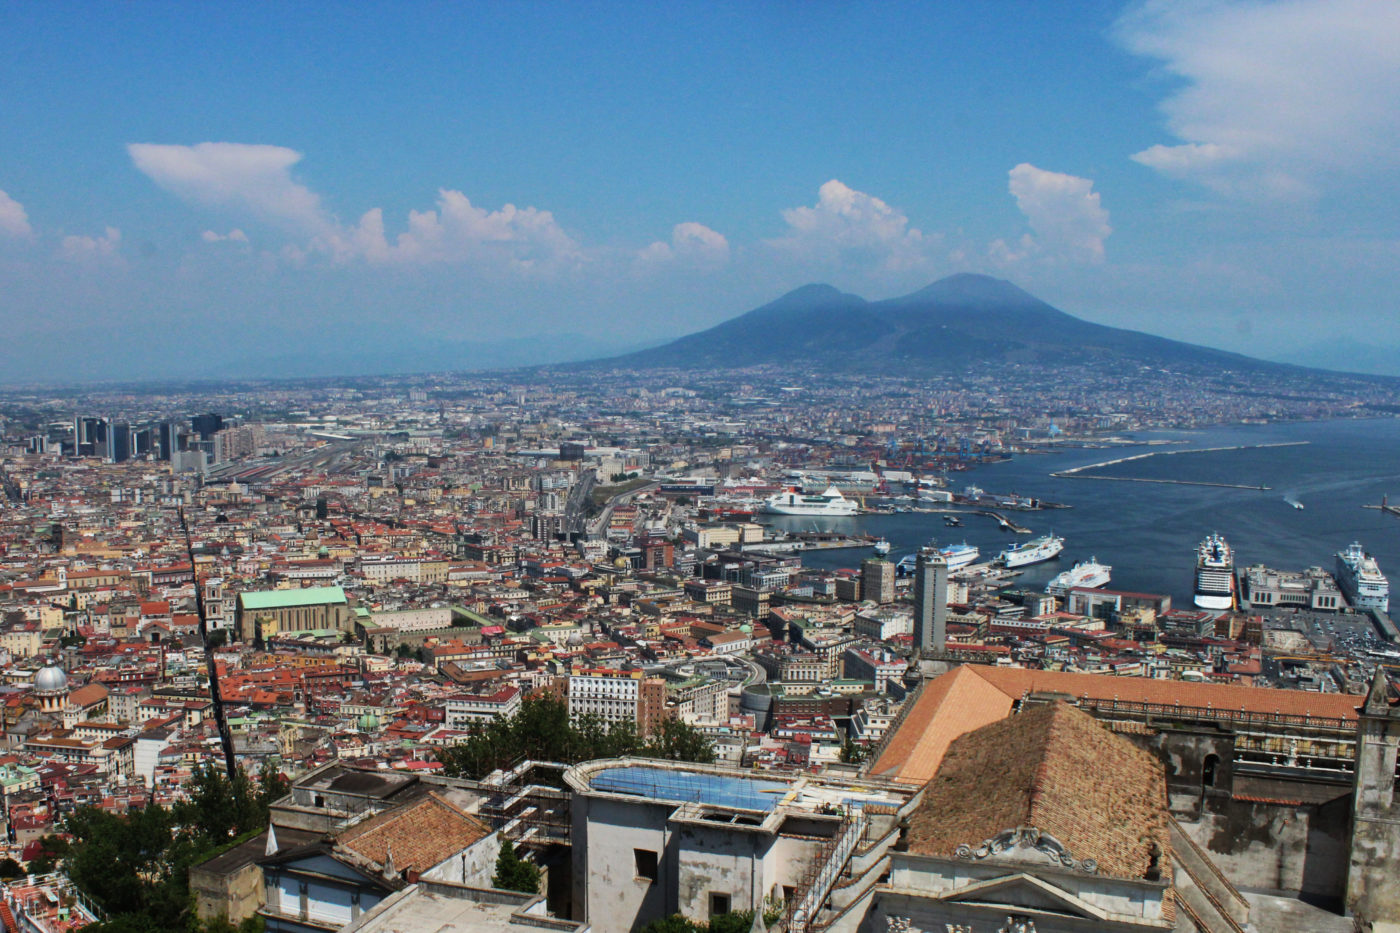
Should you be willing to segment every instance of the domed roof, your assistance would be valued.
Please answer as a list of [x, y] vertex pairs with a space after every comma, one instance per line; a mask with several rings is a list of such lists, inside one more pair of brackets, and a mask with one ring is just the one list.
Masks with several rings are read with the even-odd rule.
[[375, 714], [367, 712], [358, 717], [357, 724], [360, 732], [372, 732], [378, 730], [380, 723], [380, 719]]
[[38, 671], [34, 679], [34, 687], [35, 691], [56, 692], [68, 689], [68, 679], [66, 673], [59, 667], [55, 665], [49, 665]]

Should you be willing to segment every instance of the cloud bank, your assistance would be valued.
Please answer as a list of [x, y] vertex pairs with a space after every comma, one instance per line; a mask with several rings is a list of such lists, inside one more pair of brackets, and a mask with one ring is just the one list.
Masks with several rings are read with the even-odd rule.
[[1131, 156], [1134, 160], [1167, 176], [1196, 182], [1226, 195], [1258, 199], [1296, 198], [1320, 193], [1334, 174], [1353, 175], [1393, 169], [1400, 160], [1400, 109], [1396, 105], [1396, 88], [1400, 86], [1400, 5], [1391, 0], [1283, 0], [1279, 2], [1180, 2], [1176, 0], [1150, 0], [1133, 8], [1116, 23], [1115, 36], [1127, 50], [1160, 61], [1162, 71], [1181, 84], [1161, 104], [1168, 130], [1181, 142], [1154, 145]]

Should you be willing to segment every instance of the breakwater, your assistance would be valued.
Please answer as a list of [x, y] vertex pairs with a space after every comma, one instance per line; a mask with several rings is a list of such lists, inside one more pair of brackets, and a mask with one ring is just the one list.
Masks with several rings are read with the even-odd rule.
[[1307, 445], [1308, 441], [1284, 442], [1247, 445], [1235, 445], [1167, 451], [1155, 451], [1103, 461], [1053, 472], [1049, 475], [1056, 478], [1088, 479], [1110, 481], [1147, 483], [1261, 490], [1271, 489], [1268, 485], [1162, 478], [1111, 476], [1087, 472], [1124, 463], [1156, 457], [1163, 457], [1226, 451], [1290, 447]]

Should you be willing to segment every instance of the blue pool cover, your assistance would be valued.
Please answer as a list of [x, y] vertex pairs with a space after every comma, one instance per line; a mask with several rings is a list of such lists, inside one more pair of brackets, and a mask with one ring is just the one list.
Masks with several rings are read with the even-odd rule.
[[595, 790], [682, 802], [692, 802], [752, 810], [771, 811], [791, 786], [786, 783], [689, 771], [633, 766], [603, 769], [592, 776], [590, 784]]

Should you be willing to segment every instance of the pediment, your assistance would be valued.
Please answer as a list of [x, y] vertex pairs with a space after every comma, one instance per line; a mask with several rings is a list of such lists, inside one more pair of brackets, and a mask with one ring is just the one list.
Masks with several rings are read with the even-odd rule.
[[1017, 907], [1051, 912], [1098, 920], [1108, 920], [1108, 913], [1068, 891], [1031, 874], [1020, 873], [971, 883], [955, 889], [942, 897], [942, 901], [990, 906]]

